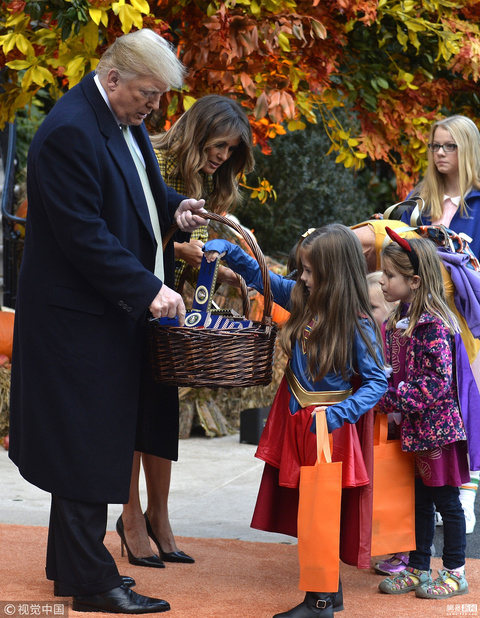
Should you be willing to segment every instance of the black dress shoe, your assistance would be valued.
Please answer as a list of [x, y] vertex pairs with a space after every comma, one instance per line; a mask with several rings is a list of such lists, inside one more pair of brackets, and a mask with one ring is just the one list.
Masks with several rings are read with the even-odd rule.
[[153, 554], [147, 557], [135, 557], [130, 550], [126, 541], [124, 528], [122, 516], [120, 516], [117, 521], [116, 526], [116, 530], [121, 539], [121, 555], [124, 556], [124, 546], [126, 549], [129, 563], [133, 565], [140, 566], [160, 568], [165, 568], [165, 565], [157, 555]]
[[146, 513], [144, 513], [146, 524], [147, 532], [149, 536], [157, 546], [160, 557], [164, 562], [191, 563], [195, 563], [195, 559], [181, 551], [169, 552], [164, 552], [155, 534], [154, 533]]
[[[135, 586], [136, 585], [136, 581], [131, 577], [127, 576], [121, 576], [122, 581], [123, 585], [124, 585], [130, 588]], [[54, 596], [58, 596], [62, 597], [69, 596], [73, 596], [71, 595], [63, 595], [59, 593], [59, 586], [58, 582], [54, 581]]]
[[72, 609], [76, 611], [117, 613], [136, 614], [162, 612], [170, 610], [170, 604], [163, 600], [147, 597], [136, 593], [126, 586], [123, 585], [111, 590], [98, 594], [82, 596], [74, 596], [73, 599]]

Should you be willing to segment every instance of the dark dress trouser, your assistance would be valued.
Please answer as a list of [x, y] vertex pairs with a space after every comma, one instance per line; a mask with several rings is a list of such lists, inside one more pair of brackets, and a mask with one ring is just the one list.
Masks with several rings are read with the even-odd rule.
[[47, 578], [57, 582], [60, 596], [90, 595], [107, 591], [121, 585], [122, 581], [114, 560], [104, 544], [107, 521], [107, 504], [73, 501], [52, 494], [47, 550], [46, 571]]

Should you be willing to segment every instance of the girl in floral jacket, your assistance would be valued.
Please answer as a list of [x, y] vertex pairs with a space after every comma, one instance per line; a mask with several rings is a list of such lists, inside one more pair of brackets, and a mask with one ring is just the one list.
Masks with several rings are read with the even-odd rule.
[[[385, 299], [390, 302], [400, 301], [399, 306], [386, 323], [386, 361], [394, 368], [388, 389], [378, 405], [384, 413], [400, 412], [402, 416], [401, 429], [402, 450], [416, 452], [416, 549], [410, 553], [409, 564], [403, 571], [382, 581], [379, 586], [380, 591], [389, 594], [401, 594], [415, 589], [416, 596], [423, 598], [445, 598], [468, 593], [468, 586], [465, 576], [466, 527], [458, 487], [470, 479], [466, 435], [459, 404], [456, 381], [455, 354], [455, 334], [458, 330], [458, 324], [445, 299], [439, 259], [434, 244], [426, 239], [403, 239], [387, 227], [388, 233], [394, 241], [383, 250], [381, 260], [383, 274], [380, 280]], [[443, 516], [444, 532], [443, 569], [439, 571], [439, 577], [433, 581], [430, 574], [431, 547], [435, 528], [435, 508]]]

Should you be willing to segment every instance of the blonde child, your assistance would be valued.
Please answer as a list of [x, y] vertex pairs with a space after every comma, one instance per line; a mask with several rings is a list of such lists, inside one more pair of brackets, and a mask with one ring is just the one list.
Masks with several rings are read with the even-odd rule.
[[[381, 278], [383, 274], [381, 271], [375, 271], [367, 275], [367, 281], [371, 306], [373, 315], [379, 327], [382, 328], [384, 323], [399, 303], [386, 301], [380, 283]], [[408, 564], [408, 552], [399, 552], [386, 559], [375, 563], [374, 568], [375, 572], [381, 575], [391, 575], [402, 571]], [[393, 421], [389, 424], [389, 434], [394, 434], [397, 438], [398, 424]], [[390, 428], [393, 424], [393, 429]]]
[[[464, 574], [466, 541], [465, 520], [459, 496], [459, 486], [469, 480], [466, 434], [459, 404], [455, 374], [455, 335], [458, 331], [458, 322], [446, 303], [439, 259], [434, 244], [426, 239], [403, 239], [387, 227], [388, 233], [394, 241], [383, 250], [381, 260], [383, 274], [380, 280], [385, 299], [390, 302], [400, 301], [398, 307], [387, 321], [385, 347], [386, 362], [394, 369], [387, 391], [377, 406], [385, 413], [400, 412], [402, 416], [401, 431], [402, 450], [416, 452], [417, 473], [415, 493], [416, 549], [410, 552], [408, 566], [399, 573], [382, 581], [379, 586], [380, 591], [387, 594], [401, 594], [414, 590], [417, 597], [434, 599], [451, 597], [468, 593], [468, 585]], [[431, 550], [435, 527], [435, 508], [441, 513], [444, 523], [443, 567], [437, 579], [432, 580], [430, 568]]]

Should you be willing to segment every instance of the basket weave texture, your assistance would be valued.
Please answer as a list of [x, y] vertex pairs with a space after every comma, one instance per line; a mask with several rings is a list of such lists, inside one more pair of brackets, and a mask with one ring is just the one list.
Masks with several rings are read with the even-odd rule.
[[[249, 329], [239, 330], [219, 330], [162, 326], [155, 320], [149, 321], [150, 335], [150, 347], [152, 374], [155, 381], [181, 386], [219, 388], [230, 388], [244, 386], [268, 385], [272, 379], [275, 341], [277, 329], [272, 320], [273, 302], [268, 271], [264, 256], [252, 235], [235, 222], [215, 213], [203, 213], [203, 218], [212, 219], [231, 227], [242, 236], [252, 251], [260, 267], [263, 281], [265, 302], [262, 320]], [[164, 241], [169, 241], [170, 233]]]

